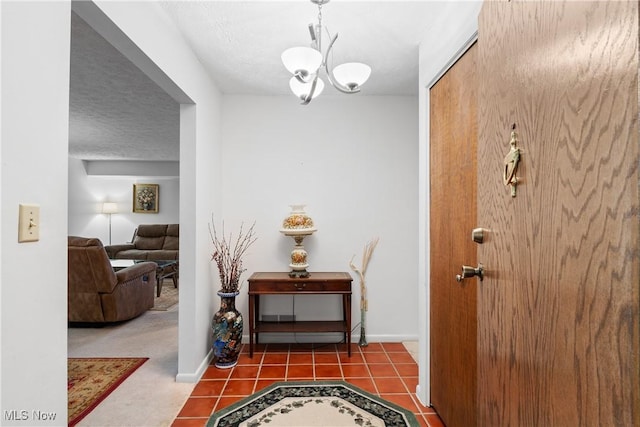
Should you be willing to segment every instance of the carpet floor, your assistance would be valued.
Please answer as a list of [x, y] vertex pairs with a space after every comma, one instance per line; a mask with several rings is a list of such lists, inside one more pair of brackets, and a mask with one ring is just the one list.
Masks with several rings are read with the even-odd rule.
[[74, 426], [92, 410], [138, 368], [149, 359], [147, 358], [68, 358], [68, 412], [69, 426]]

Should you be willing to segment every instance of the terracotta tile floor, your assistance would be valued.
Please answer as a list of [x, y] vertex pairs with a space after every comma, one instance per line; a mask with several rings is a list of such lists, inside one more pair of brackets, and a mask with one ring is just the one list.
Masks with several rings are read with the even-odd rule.
[[233, 369], [222, 370], [210, 365], [173, 423], [172, 427], [203, 427], [212, 413], [228, 406], [277, 381], [316, 380], [338, 379], [347, 381], [371, 393], [384, 398], [412, 411], [416, 416], [421, 426], [444, 426], [434, 410], [421, 405], [415, 395], [415, 389], [418, 382], [418, 366], [402, 343], [371, 343], [366, 347], [360, 347], [356, 344], [352, 344], [352, 356], [348, 358], [345, 344], [314, 345], [296, 344], [275, 344], [257, 345], [253, 358], [249, 358], [248, 345], [244, 346], [237, 365]]

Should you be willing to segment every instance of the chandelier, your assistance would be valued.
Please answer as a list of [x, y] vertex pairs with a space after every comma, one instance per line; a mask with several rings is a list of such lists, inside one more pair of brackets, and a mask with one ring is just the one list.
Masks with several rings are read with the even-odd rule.
[[318, 6], [318, 21], [316, 25], [312, 23], [308, 25], [312, 43], [310, 47], [293, 47], [286, 50], [282, 53], [282, 60], [284, 65], [293, 75], [289, 83], [291, 90], [301, 100], [303, 105], [307, 104], [324, 90], [324, 82], [319, 76], [322, 68], [324, 68], [326, 76], [330, 84], [342, 93], [351, 94], [359, 92], [362, 84], [366, 82], [370, 75], [372, 69], [366, 64], [354, 62], [341, 64], [330, 70], [329, 63], [329, 55], [338, 36], [337, 32], [332, 38], [325, 26], [324, 28], [330, 40], [325, 52], [323, 54], [322, 37], [323, 26], [322, 21], [322, 6], [331, 0], [309, 0]]

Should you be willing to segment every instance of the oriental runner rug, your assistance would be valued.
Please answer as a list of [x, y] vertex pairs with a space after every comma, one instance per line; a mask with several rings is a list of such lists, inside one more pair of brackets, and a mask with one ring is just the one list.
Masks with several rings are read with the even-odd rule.
[[207, 427], [284, 427], [313, 427], [317, 426], [326, 427], [358, 426], [373, 427], [407, 427], [419, 426], [417, 419], [410, 411], [363, 390], [344, 381], [314, 381], [310, 382], [278, 382], [236, 403], [213, 414], [208, 420]]
[[68, 358], [68, 414], [69, 426], [73, 426], [88, 414], [142, 364], [149, 358]]

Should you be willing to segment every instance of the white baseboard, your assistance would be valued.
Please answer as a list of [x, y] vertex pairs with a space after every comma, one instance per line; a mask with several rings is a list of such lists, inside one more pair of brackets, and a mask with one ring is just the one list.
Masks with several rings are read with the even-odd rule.
[[422, 401], [421, 396], [422, 396], [421, 391], [421, 387], [419, 383], [416, 387], [416, 392], [415, 396], [424, 407], [428, 407], [430, 406], [429, 404]]
[[206, 356], [199, 366], [195, 373], [178, 373], [176, 376], [176, 382], [181, 383], [196, 383], [200, 380], [210, 363], [213, 358], [213, 351], [214, 350], [210, 349]]
[[[373, 335], [367, 334], [366, 336], [367, 342], [371, 343], [380, 342], [397, 342], [418, 341], [418, 336], [416, 335]], [[352, 335], [352, 342], [359, 342], [359, 335]]]

